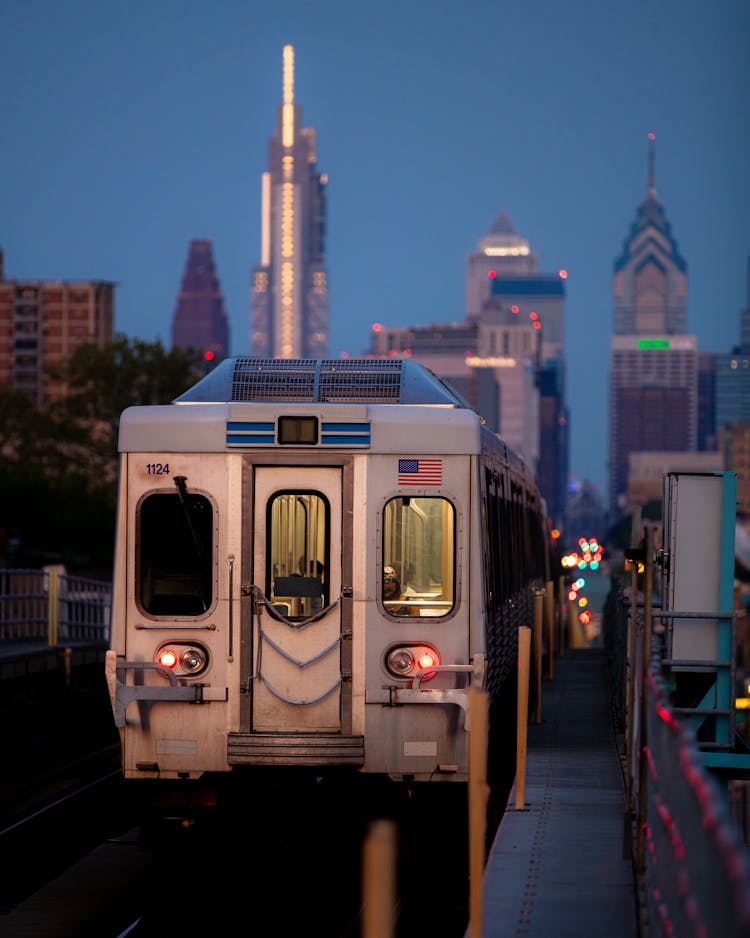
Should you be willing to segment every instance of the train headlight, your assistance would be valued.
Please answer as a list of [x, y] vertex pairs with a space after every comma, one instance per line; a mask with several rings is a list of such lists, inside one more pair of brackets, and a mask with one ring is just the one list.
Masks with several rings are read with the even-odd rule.
[[205, 653], [196, 648], [190, 648], [182, 653], [180, 660], [180, 664], [185, 671], [192, 673], [200, 670], [205, 667], [206, 661]]
[[421, 644], [398, 646], [392, 649], [387, 655], [385, 663], [389, 673], [398, 678], [411, 678], [419, 676], [423, 682], [429, 680], [435, 676], [435, 672], [430, 673], [429, 669], [440, 664], [440, 658], [438, 652], [431, 646]]
[[205, 648], [199, 645], [176, 642], [171, 642], [162, 646], [157, 650], [154, 659], [157, 664], [172, 671], [176, 676], [194, 676], [204, 671], [208, 663], [208, 654]]

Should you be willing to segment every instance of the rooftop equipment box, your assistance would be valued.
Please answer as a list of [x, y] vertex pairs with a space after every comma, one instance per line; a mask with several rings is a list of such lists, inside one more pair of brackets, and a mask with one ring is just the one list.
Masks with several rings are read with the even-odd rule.
[[[700, 473], [676, 473], [665, 473], [663, 492], [664, 548], [668, 556], [662, 600], [664, 609], [677, 613], [730, 613], [733, 607], [734, 549], [736, 506], [736, 476], [734, 472]], [[717, 619], [675, 617], [673, 625], [672, 657], [674, 670], [679, 670], [679, 662], [716, 662], [725, 650], [719, 647], [719, 623]]]

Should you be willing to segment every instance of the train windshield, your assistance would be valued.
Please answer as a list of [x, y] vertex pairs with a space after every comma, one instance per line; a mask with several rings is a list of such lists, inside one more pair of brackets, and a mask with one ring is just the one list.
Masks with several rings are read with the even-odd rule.
[[150, 494], [140, 504], [137, 569], [138, 573], [138, 599], [143, 611], [149, 615], [196, 616], [207, 612], [213, 603], [213, 534], [214, 522], [212, 505], [206, 496], [183, 492]]
[[383, 608], [392, 615], [400, 616], [441, 617], [453, 610], [455, 595], [455, 508], [447, 499], [440, 497], [398, 497], [386, 502], [383, 513], [382, 586]]

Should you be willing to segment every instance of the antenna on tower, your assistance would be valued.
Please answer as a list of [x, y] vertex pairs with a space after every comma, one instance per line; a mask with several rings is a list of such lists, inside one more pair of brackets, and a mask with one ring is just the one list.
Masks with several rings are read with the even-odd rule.
[[648, 163], [648, 183], [647, 194], [650, 199], [656, 199], [655, 178], [655, 144], [656, 136], [653, 132], [649, 132], [648, 137], [649, 142]]

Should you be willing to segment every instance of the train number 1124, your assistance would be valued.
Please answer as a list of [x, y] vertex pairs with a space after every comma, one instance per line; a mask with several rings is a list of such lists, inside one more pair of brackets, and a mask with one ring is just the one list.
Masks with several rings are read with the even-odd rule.
[[146, 465], [147, 475], [155, 475], [170, 474], [169, 463], [150, 463]]

